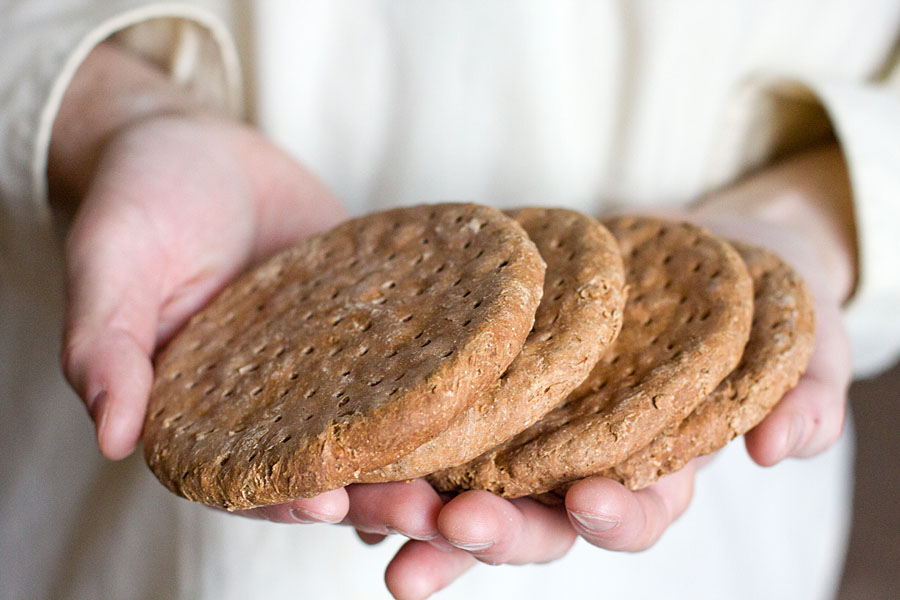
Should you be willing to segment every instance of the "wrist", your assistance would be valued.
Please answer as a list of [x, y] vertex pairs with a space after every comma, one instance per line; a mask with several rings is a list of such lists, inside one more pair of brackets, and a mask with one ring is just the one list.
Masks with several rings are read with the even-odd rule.
[[50, 201], [56, 209], [68, 213], [74, 212], [89, 185], [105, 147], [116, 134], [135, 124], [158, 116], [199, 113], [201, 109], [186, 92], [170, 81], [167, 75], [151, 64], [108, 41], [96, 47], [80, 67], [66, 92], [53, 126], [49, 151], [47, 173]]
[[749, 225], [769, 230], [764, 236], [770, 238], [780, 228], [782, 241], [795, 247], [790, 249], [807, 257], [804, 261], [816, 265], [817, 273], [813, 274], [834, 298], [841, 302], [847, 300], [852, 294], [856, 284], [857, 271], [856, 238], [850, 186], [845, 163], [839, 149], [833, 144], [785, 160], [730, 187], [704, 198], [696, 208], [697, 218], [711, 225], [735, 218], [742, 221], [741, 228], [747, 230]]

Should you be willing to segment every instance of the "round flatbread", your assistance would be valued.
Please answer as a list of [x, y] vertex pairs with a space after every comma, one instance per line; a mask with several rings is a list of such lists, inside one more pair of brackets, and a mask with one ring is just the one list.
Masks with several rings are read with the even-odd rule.
[[144, 454], [150, 468], [170, 490], [189, 499], [229, 509], [242, 509], [311, 496], [345, 485], [360, 474], [392, 462], [436, 435], [500, 376], [519, 351], [532, 325], [543, 286], [544, 262], [519, 224], [495, 209], [473, 205], [434, 205], [392, 210], [352, 220], [276, 256], [232, 284], [186, 326], [159, 356], [144, 431]]
[[754, 313], [750, 337], [738, 367], [682, 423], [662, 433], [646, 447], [615, 467], [603, 472], [604, 476], [618, 480], [634, 490], [648, 486], [664, 475], [677, 471], [693, 458], [716, 451], [738, 436], [742, 435], [761, 422], [787, 391], [794, 386], [805, 369], [813, 349], [815, 333], [813, 299], [802, 280], [787, 264], [770, 252], [738, 242], [732, 243], [746, 263], [754, 284]]
[[665, 429], [683, 420], [737, 364], [749, 334], [752, 311], [752, 283], [742, 260], [730, 245], [695, 226], [644, 217], [623, 217], [604, 222], [618, 241], [625, 265], [628, 294], [621, 333], [585, 381], [560, 406], [513, 439], [466, 464], [432, 475], [429, 479], [438, 490], [486, 489], [510, 498], [541, 493], [616, 465], [645, 445]]
[[520, 353], [500, 378], [472, 405], [458, 416], [444, 432], [394, 463], [360, 477], [362, 483], [410, 479], [465, 462], [519, 433], [557, 405], [584, 379], [615, 338], [621, 326], [625, 298], [623, 265], [615, 239], [597, 220], [579, 213], [563, 209], [526, 208], [506, 213], [521, 224], [540, 252], [547, 265], [543, 296], [536, 313], [534, 326]]

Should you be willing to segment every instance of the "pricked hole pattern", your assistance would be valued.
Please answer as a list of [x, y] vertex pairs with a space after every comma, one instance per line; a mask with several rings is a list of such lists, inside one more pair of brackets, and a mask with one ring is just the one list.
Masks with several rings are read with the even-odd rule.
[[702, 322], [707, 320], [711, 315], [711, 311], [712, 310], [708, 309], [700, 316], [699, 320]]
[[[360, 342], [367, 339], [361, 335], [353, 342], [338, 337], [346, 330], [352, 335], [368, 332], [374, 328], [373, 317], [358, 319], [349, 314], [329, 314], [317, 306], [316, 300], [328, 299], [340, 303], [354, 301], [348, 297], [348, 289], [342, 284], [325, 277], [294, 286], [293, 300], [303, 295], [307, 297], [302, 301], [308, 303], [294, 313], [294, 319], [315, 320], [317, 327], [321, 324], [326, 332], [330, 326], [336, 328], [332, 337], [320, 346], [310, 346], [302, 347], [302, 343], [295, 345], [288, 339], [270, 337], [265, 345], [259, 340], [242, 343], [247, 338], [242, 335], [236, 338], [235, 349], [245, 357], [243, 362], [227, 365], [242, 375], [257, 372], [254, 376], [235, 387], [228, 388], [228, 382], [218, 387], [209, 385], [209, 380], [200, 379], [199, 383], [194, 382], [191, 387], [200, 385], [206, 394], [214, 393], [217, 399], [246, 395], [242, 402], [260, 403], [262, 398], [268, 399], [270, 394], [279, 394], [283, 398], [299, 398], [306, 386], [301, 387], [296, 384], [284, 382], [286, 378], [293, 382], [297, 382], [300, 373], [306, 373], [311, 361], [303, 360], [304, 355], [308, 357], [318, 350], [318, 354], [334, 357], [345, 351], [338, 364], [345, 362], [349, 365], [353, 355], [360, 356], [370, 353], [368, 347], [360, 346]], [[408, 283], [395, 278], [385, 282], [388, 277], [382, 277], [374, 285], [376, 300], [370, 304], [381, 304], [403, 297], [409, 303], [414, 291], [417, 296], [435, 293], [439, 285], [442, 291], [457, 287], [460, 291], [451, 295], [459, 310], [478, 310], [487, 300], [483, 298], [479, 299], [474, 291], [462, 285], [466, 277], [462, 276], [463, 270], [458, 270], [457, 259], [441, 262], [441, 257], [433, 254], [440, 240], [436, 237], [430, 235], [424, 239], [420, 236], [409, 241], [416, 245], [409, 251], [391, 253], [388, 257], [388, 261], [395, 261], [390, 267], [409, 271], [409, 264], [416, 258], [416, 264], [422, 264], [424, 277]], [[428, 354], [432, 356], [439, 356], [441, 360], [448, 359], [454, 355], [456, 349], [445, 347], [446, 340], [433, 337], [432, 328], [428, 328], [429, 337], [419, 323], [425, 324], [420, 315], [412, 313], [399, 319], [405, 324], [417, 319], [417, 323], [404, 328], [403, 343], [387, 348], [382, 356], [388, 355], [389, 359], [404, 354], [404, 345], [409, 353], [415, 353], [409, 333], [418, 333], [415, 337], [419, 348], [432, 347]], [[469, 232], [475, 230], [483, 230], [488, 226], [483, 221], [475, 222], [464, 214], [454, 214], [440, 221], [446, 223], [453, 219], [464, 229], [469, 239], [462, 238], [466, 247], [472, 251], [458, 258], [464, 261], [482, 260], [484, 264], [479, 264], [479, 268], [489, 270], [493, 267], [498, 272], [515, 264], [514, 259], [502, 257], [491, 260], [493, 250], [478, 248], [478, 238], [473, 238]], [[376, 387], [387, 396], [396, 397], [397, 394], [404, 394], [406, 385], [402, 383], [408, 372], [399, 373], [398, 365], [382, 375], [363, 380], [374, 391]], [[283, 383], [273, 389], [262, 383], [260, 372], [267, 371], [271, 367], [265, 361], [273, 361], [279, 359], [277, 363], [273, 363]], [[343, 250], [328, 253], [324, 258], [330, 257], [333, 263], [357, 268], [366, 259], [353, 257], [344, 258]], [[267, 414], [267, 419], [275, 425], [289, 418], [299, 417], [310, 421], [317, 415], [302, 413], [298, 415], [279, 414], [280, 410]], [[352, 400], [346, 392], [353, 392], [354, 406], [359, 399], [358, 394], [351, 386], [334, 397], [333, 403], [340, 407], [349, 406]], [[243, 310], [251, 310], [272, 311], [277, 305], [270, 301], [266, 304], [245, 301]], [[479, 317], [468, 318], [463, 314], [458, 318], [454, 318], [452, 324], [445, 322], [442, 326], [456, 327], [461, 321], [464, 328], [470, 327]], [[347, 367], [339, 368], [335, 371], [342, 372], [342, 376], [352, 376], [352, 371]], [[415, 310], [415, 302], [405, 305], [399, 303], [400, 309]], [[308, 400], [317, 393], [317, 389], [310, 389], [305, 391], [305, 396]], [[251, 461], [262, 456], [262, 447], [250, 457]], [[555, 284], [560, 288], [566, 284], [565, 278], [559, 278]], [[334, 388], [323, 390], [324, 395], [332, 395]], [[233, 456], [241, 457], [235, 460], [241, 460], [247, 455], [242, 452]], [[182, 373], [172, 375], [173, 380], [182, 378]], [[250, 294], [254, 293], [254, 289], [245, 287], [244, 291]], [[340, 408], [328, 411], [332, 414], [340, 414]], [[161, 409], [156, 413], [160, 418], [166, 412]], [[280, 443], [285, 443], [292, 438], [287, 436]], [[185, 371], [189, 380], [193, 374], [189, 371]], [[372, 252], [372, 243], [367, 243], [368, 250]], [[276, 407], [281, 405], [285, 400], [278, 400]], [[229, 429], [227, 425], [222, 428], [221, 433]], [[203, 370], [212, 370], [214, 366], [208, 366]], [[557, 300], [562, 299], [562, 294], [557, 294]], [[283, 274], [286, 269], [282, 267], [279, 274]], [[249, 396], [256, 396], [257, 400], [251, 400]], [[234, 372], [228, 372], [228, 377], [233, 376]], [[231, 321], [235, 320], [235, 316], [232, 312]], [[262, 395], [262, 390], [266, 390], [266, 396]], [[428, 218], [436, 218], [433, 213]], [[470, 300], [460, 300], [461, 296]], [[254, 387], [248, 394], [247, 389]], [[260, 290], [267, 284], [261, 284]], [[406, 313], [398, 311], [400, 316]], [[216, 346], [223, 343], [216, 341]], [[417, 290], [416, 283], [421, 286]], [[382, 293], [378, 293], [379, 285]], [[305, 382], [308, 386], [312, 381]], [[488, 233], [493, 230], [488, 227]]]
[[152, 414], [151, 418], [156, 419], [160, 417], [166, 408], [162, 407], [158, 409]]
[[282, 444], [284, 444], [288, 442], [292, 439], [292, 435], [286, 435], [281, 441]]
[[170, 376], [170, 380], [174, 381], [182, 377], [182, 373], [183, 372], [180, 371], [176, 372]]
[[311, 389], [306, 391], [304, 395], [304, 399], [309, 399], [313, 397], [317, 392], [317, 388], [313, 388]]

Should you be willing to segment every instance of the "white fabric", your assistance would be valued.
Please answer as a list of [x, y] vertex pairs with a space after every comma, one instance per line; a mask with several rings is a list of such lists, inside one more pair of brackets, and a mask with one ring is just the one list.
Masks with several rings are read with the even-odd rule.
[[[895, 213], [900, 162], [896, 149], [898, 92], [875, 80], [884, 71], [900, 25], [900, 6], [891, 1], [814, 1], [544, 2], [271, 0], [257, 3], [215, 3], [214, 10], [232, 23], [247, 71], [249, 113], [266, 132], [320, 175], [355, 213], [391, 205], [458, 198], [505, 206], [530, 203], [563, 205], [592, 212], [625, 206], [682, 204], [786, 150], [799, 148], [827, 134], [832, 120], [850, 165], [861, 242], [861, 287], [848, 313], [859, 367], [883, 366], [900, 346], [892, 304], [900, 287], [889, 261], [898, 254]], [[180, 501], [155, 482], [137, 456], [118, 464], [101, 461], [92, 445], [90, 425], [56, 367], [62, 306], [60, 254], [41, 195], [47, 143], [55, 109], [77, 64], [102, 37], [129, 26], [121, 41], [161, 65], [201, 97], [237, 110], [236, 67], [226, 30], [194, 3], [149, 4], [123, 0], [0, 2], [0, 332], [0, 598], [235, 598], [275, 596], [345, 598], [385, 596], [380, 574], [392, 547], [365, 548], [343, 528], [278, 526], [235, 518]], [[849, 506], [851, 440], [847, 439], [815, 460], [793, 461], [765, 470], [753, 466], [740, 444], [733, 444], [699, 476], [693, 506], [653, 549], [637, 556], [604, 552], [580, 543], [565, 559], [544, 567], [477, 568], [439, 597], [537, 597], [570, 592], [576, 597], [827, 598], [839, 574]], [[773, 95], [747, 92], [748, 82], [767, 78], [803, 82], [815, 95], [791, 99], [787, 111], [766, 112]], [[161, 36], [158, 17], [175, 31]]]

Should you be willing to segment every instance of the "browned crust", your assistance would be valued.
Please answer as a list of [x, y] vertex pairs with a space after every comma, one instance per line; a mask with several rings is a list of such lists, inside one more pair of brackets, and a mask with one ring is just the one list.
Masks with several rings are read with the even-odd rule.
[[661, 434], [649, 445], [602, 475], [621, 481], [633, 491], [648, 486], [664, 475], [677, 471], [693, 458], [716, 451], [736, 437], [745, 433], [761, 422], [789, 389], [796, 385], [810, 358], [814, 343], [814, 309], [812, 297], [802, 280], [790, 267], [770, 252], [738, 242], [732, 242], [746, 263], [754, 283], [754, 316], [750, 336], [740, 364], [692, 414], [680, 424]]
[[465, 462], [519, 433], [557, 405], [582, 381], [615, 338], [621, 326], [624, 303], [624, 270], [615, 239], [597, 220], [573, 211], [558, 209], [527, 208], [507, 213], [521, 224], [540, 252], [547, 265], [543, 296], [536, 314], [534, 326], [521, 351], [500, 379], [441, 434], [394, 463], [360, 477], [361, 482], [373, 482], [410, 479]]
[[150, 468], [171, 491], [193, 500], [233, 510], [278, 503], [340, 487], [362, 473], [392, 462], [434, 436], [500, 376], [519, 351], [531, 327], [543, 284], [544, 263], [519, 224], [494, 209], [472, 205], [434, 205], [392, 210], [352, 220], [276, 256], [239, 279], [194, 318], [159, 356], [144, 432], [144, 454]]
[[742, 260], [730, 245], [695, 226], [641, 217], [623, 217], [605, 222], [619, 243], [625, 264], [628, 293], [622, 332], [582, 385], [559, 407], [512, 440], [462, 466], [437, 473], [428, 479], [440, 490], [482, 488], [510, 497], [546, 492], [565, 483], [592, 475], [621, 462], [665, 429], [683, 420], [722, 380], [737, 364], [749, 334], [752, 311], [752, 283]]

